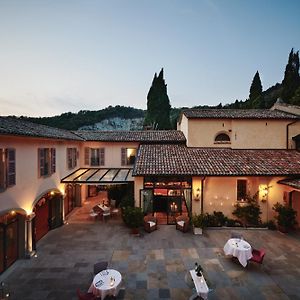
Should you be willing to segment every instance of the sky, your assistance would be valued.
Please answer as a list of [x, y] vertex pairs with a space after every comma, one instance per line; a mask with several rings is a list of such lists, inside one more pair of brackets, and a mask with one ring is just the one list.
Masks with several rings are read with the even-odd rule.
[[211, 105], [224, 104], [247, 99], [251, 83], [256, 71], [259, 71], [264, 90], [282, 80], [289, 53], [293, 47], [295, 51], [300, 50], [300, 1], [296, 0], [150, 0], [0, 0], [0, 115], [47, 116], [58, 115], [65, 112], [77, 112], [81, 110], [99, 110], [111, 105], [121, 105], [147, 109], [147, 96], [154, 74], [164, 67], [164, 74], [172, 107], [192, 107], [198, 105]]

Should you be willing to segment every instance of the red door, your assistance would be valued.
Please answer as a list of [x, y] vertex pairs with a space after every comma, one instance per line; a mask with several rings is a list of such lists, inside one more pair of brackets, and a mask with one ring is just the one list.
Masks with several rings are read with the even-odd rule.
[[45, 199], [41, 199], [37, 204], [35, 208], [35, 215], [36, 213], [35, 222], [35, 240], [36, 242], [42, 238], [49, 230], [49, 221], [48, 223], [49, 217], [49, 203]]

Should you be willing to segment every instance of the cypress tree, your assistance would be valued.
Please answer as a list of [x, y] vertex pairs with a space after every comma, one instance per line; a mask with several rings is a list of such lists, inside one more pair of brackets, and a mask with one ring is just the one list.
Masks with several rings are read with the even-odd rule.
[[262, 86], [260, 76], [258, 70], [255, 74], [250, 88], [249, 99], [251, 102], [255, 100], [257, 98], [262, 95]]
[[295, 92], [299, 86], [300, 85], [299, 68], [299, 52], [298, 50], [295, 54], [293, 49], [293, 47], [289, 55], [288, 64], [286, 65], [284, 77], [282, 84], [283, 90], [282, 88], [281, 98], [285, 101], [290, 103], [290, 99], [294, 96]]
[[170, 119], [170, 110], [171, 108], [169, 98], [167, 94], [167, 86], [164, 79], [163, 68], [162, 68], [158, 76], [155, 72], [155, 74], [149, 91], [147, 97], [147, 110], [144, 125], [149, 126], [154, 129], [158, 129], [162, 130], [171, 128]]

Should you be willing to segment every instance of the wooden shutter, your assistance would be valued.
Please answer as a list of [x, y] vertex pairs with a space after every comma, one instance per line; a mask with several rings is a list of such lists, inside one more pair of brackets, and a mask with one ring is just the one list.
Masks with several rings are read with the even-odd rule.
[[90, 148], [86, 147], [84, 149], [84, 164], [86, 165], [90, 165]]
[[121, 164], [122, 166], [126, 166], [127, 165], [126, 161], [127, 162], [126, 152], [126, 148], [121, 148]]
[[7, 186], [11, 186], [16, 184], [16, 170], [15, 153], [15, 149], [7, 149]]
[[5, 155], [5, 151], [4, 149], [0, 149], [0, 190], [3, 189], [5, 189], [6, 185], [5, 180], [6, 182], [6, 175], [5, 177], [6, 172]]
[[72, 168], [71, 158], [72, 148], [67, 148], [66, 154], [67, 168], [70, 169]]
[[105, 148], [101, 148], [99, 149], [100, 151], [100, 166], [104, 166], [105, 164]]
[[51, 153], [50, 157], [51, 161], [51, 170], [50, 174], [52, 174], [56, 172], [56, 150], [55, 148], [51, 148]]
[[39, 166], [38, 164], [39, 171], [39, 175], [40, 177], [45, 175], [45, 153], [43, 148], [39, 148], [38, 151], [38, 160]]

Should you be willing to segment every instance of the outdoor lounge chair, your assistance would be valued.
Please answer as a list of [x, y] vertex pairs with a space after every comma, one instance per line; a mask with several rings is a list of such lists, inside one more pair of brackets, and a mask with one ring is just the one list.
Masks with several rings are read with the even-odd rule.
[[96, 300], [96, 297], [91, 293], [87, 293], [81, 292], [79, 288], [78, 287], [76, 291], [78, 298], [78, 300]]
[[189, 218], [185, 216], [181, 216], [183, 215], [176, 217], [176, 229], [179, 230], [183, 232], [187, 232], [189, 228]]
[[106, 261], [101, 261], [95, 264], [94, 265], [94, 275], [95, 275], [102, 271], [107, 269], [108, 266], [108, 262]]
[[154, 216], [148, 215], [150, 216], [145, 216], [144, 219], [143, 223], [144, 227], [144, 230], [149, 233], [157, 229], [157, 220]]
[[262, 264], [265, 254], [265, 250], [263, 249], [259, 249], [261, 250], [255, 249], [253, 247], [252, 252], [252, 258], [249, 260], [260, 264]]

